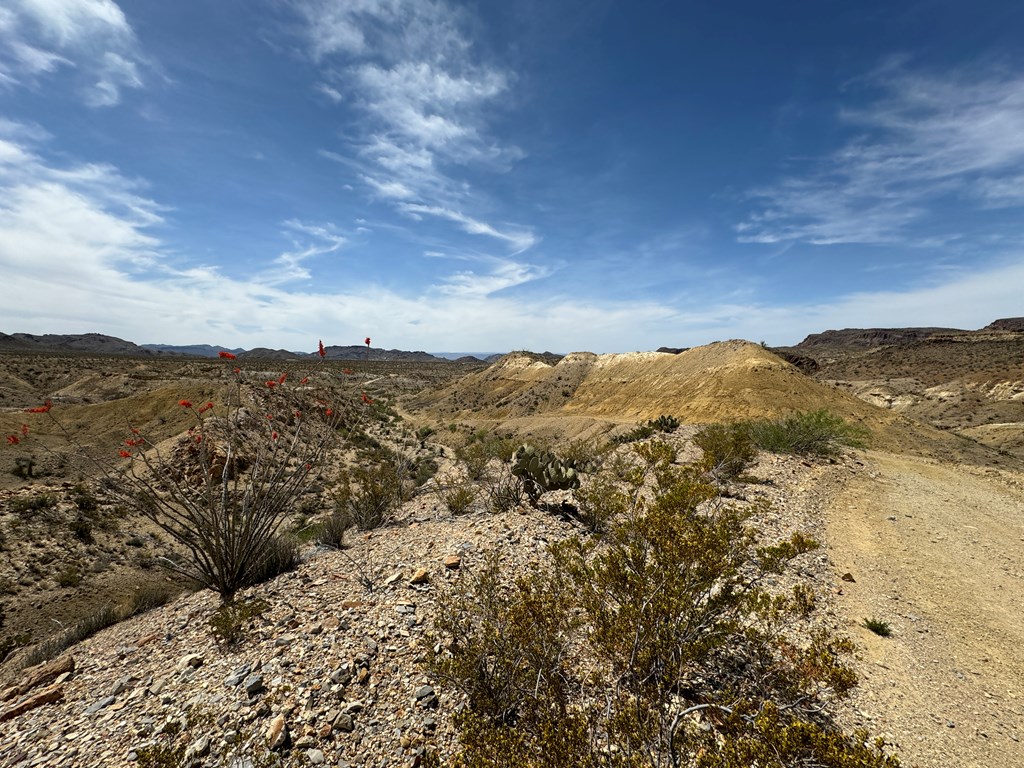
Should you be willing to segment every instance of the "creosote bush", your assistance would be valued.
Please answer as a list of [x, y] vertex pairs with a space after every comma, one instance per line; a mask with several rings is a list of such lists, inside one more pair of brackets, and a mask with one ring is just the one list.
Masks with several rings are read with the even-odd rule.
[[753, 462], [756, 457], [756, 448], [747, 425], [734, 423], [732, 424], [711, 424], [701, 428], [694, 436], [693, 443], [703, 451], [703, 467], [715, 477], [726, 481], [738, 478]]
[[727, 505], [698, 468], [674, 465], [675, 450], [662, 443], [637, 446], [638, 468], [602, 538], [577, 537], [549, 546], [550, 564], [512, 581], [504, 579], [496, 556], [463, 577], [440, 601], [436, 625], [441, 642], [431, 660], [432, 672], [466, 697], [466, 707], [455, 715], [462, 748], [452, 764], [468, 768], [488, 766], [690, 766], [694, 768], [748, 768], [753, 765], [891, 768], [899, 763], [862, 732], [844, 733], [826, 714], [827, 701], [846, 695], [857, 680], [842, 660], [853, 644], [802, 623], [814, 604], [804, 590], [787, 595], [767, 585], [795, 559], [815, 548], [815, 542], [800, 534], [770, 545], [761, 544], [750, 522], [763, 507]]
[[746, 428], [752, 441], [760, 448], [770, 452], [822, 457], [835, 456], [842, 447], [863, 447], [868, 434], [866, 429], [849, 423], [826, 409], [813, 412], [800, 412], [779, 419], [748, 422]]

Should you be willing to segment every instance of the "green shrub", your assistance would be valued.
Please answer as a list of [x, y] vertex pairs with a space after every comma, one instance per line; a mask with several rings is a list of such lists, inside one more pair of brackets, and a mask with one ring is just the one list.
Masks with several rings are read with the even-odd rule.
[[621, 445], [639, 441], [650, 437], [655, 433], [655, 429], [648, 425], [640, 425], [629, 432], [612, 437], [611, 442], [616, 445]]
[[392, 522], [396, 511], [410, 496], [411, 488], [407, 463], [393, 455], [381, 454], [370, 466], [362, 465], [343, 476], [337, 498], [336, 512], [361, 531], [376, 529]]
[[756, 507], [733, 507], [715, 501], [716, 489], [701, 480], [698, 470], [673, 466], [660, 448], [642, 457], [659, 490], [654, 500], [633, 506], [633, 513], [614, 518], [601, 540], [575, 538], [550, 546], [551, 563], [513, 581], [503, 579], [501, 563], [493, 554], [479, 571], [468, 571], [439, 600], [435, 625], [442, 639], [431, 659], [432, 673], [466, 698], [466, 707], [454, 715], [462, 749], [452, 763], [469, 768], [498, 765], [644, 768], [668, 765], [723, 768], [811, 765], [833, 768], [889, 768], [899, 763], [861, 733], [847, 734], [827, 717], [827, 703], [848, 693], [857, 680], [842, 661], [853, 645], [824, 631], [798, 631], [811, 604], [805, 596], [790, 598], [769, 591], [764, 584], [816, 544], [799, 533], [773, 546], [761, 546], [750, 523]]
[[873, 617], [871, 618], [864, 618], [862, 624], [866, 628], [877, 635], [884, 637], [890, 637], [892, 633], [891, 625], [887, 622]]
[[506, 469], [489, 488], [488, 493], [489, 504], [493, 512], [504, 513], [512, 511], [522, 505], [526, 498], [523, 481]]
[[584, 484], [575, 493], [578, 512], [577, 518], [590, 533], [604, 533], [612, 521], [625, 513], [630, 507], [630, 496], [620, 488], [620, 484], [612, 476], [601, 474], [596, 476], [589, 482]]
[[470, 510], [477, 497], [477, 489], [473, 486], [469, 484], [462, 484], [447, 488], [441, 491], [440, 496], [447, 509], [453, 514], [458, 515], [464, 514]]
[[843, 446], [863, 447], [868, 432], [862, 427], [851, 424], [825, 409], [812, 412], [801, 412], [779, 419], [749, 422], [747, 426], [751, 439], [761, 449], [775, 453], [783, 453], [821, 457], [835, 456]]
[[746, 426], [742, 424], [712, 424], [701, 428], [694, 436], [693, 443], [703, 451], [703, 467], [717, 478], [730, 480], [738, 478], [756, 458], [756, 447]]
[[76, 539], [85, 544], [90, 544], [94, 542], [94, 538], [92, 534], [92, 525], [88, 520], [83, 517], [79, 517], [68, 523], [68, 527]]
[[221, 645], [232, 646], [239, 644], [251, 628], [255, 619], [259, 617], [269, 609], [270, 605], [265, 600], [254, 598], [249, 600], [241, 599], [231, 600], [223, 603], [214, 611], [209, 620], [210, 630], [216, 641]]

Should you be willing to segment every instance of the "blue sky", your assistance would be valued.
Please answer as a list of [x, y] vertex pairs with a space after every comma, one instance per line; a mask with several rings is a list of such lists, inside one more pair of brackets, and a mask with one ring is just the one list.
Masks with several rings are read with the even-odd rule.
[[1024, 308], [1024, 3], [986, 1], [626, 2], [556, 0], [469, 4], [443, 0], [0, 0], [0, 331], [107, 333], [142, 343], [208, 343], [312, 350], [318, 340], [411, 349], [493, 351], [509, 349], [627, 351], [741, 338], [784, 345], [826, 328], [925, 325], [975, 328]]

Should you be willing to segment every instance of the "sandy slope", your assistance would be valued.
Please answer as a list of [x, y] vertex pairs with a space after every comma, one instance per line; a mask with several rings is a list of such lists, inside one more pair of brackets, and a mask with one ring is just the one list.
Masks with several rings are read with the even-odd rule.
[[[867, 458], [869, 472], [854, 474], [831, 508], [828, 521], [830, 554], [837, 567], [854, 575], [856, 583], [843, 583], [838, 603], [863, 649], [859, 669], [863, 677], [855, 716], [874, 731], [892, 735], [905, 764], [933, 768], [941, 766], [1024, 766], [1024, 476], [873, 452]], [[866, 617], [877, 617], [892, 624], [893, 636], [885, 640], [854, 624]]]

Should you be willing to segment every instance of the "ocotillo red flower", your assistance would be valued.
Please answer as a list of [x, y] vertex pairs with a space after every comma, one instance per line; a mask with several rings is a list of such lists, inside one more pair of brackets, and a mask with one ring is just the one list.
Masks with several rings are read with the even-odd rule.
[[275, 380], [267, 380], [265, 383], [268, 388], [273, 388], [279, 383]]
[[237, 356], [231, 352], [225, 351], [219, 351], [218, 356], [222, 359], [234, 360]]
[[178, 404], [184, 408], [192, 408], [193, 405], [192, 402], [186, 399], [181, 399]]
[[40, 406], [27, 409], [26, 412], [31, 413], [46, 413], [50, 411], [53, 405], [51, 400], [47, 399], [42, 407]]
[[16, 435], [7, 435], [7, 441], [9, 445], [16, 445], [21, 442], [20, 438]]
[[21, 427], [21, 432], [23, 436], [28, 436], [29, 434], [29, 428], [27, 424], [22, 424]]
[[282, 373], [278, 379], [278, 384], [283, 384], [287, 378], [288, 375], [286, 371], [285, 373]]
[[370, 398], [364, 393], [362, 393], [362, 402], [366, 404], [372, 404], [373, 402], [374, 401]]
[[371, 344], [371, 339], [370, 337], [366, 337], [364, 341], [364, 344], [369, 347]]
[[119, 452], [120, 457], [125, 458], [130, 458], [132, 455], [129, 451], [122, 449]]
[[320, 340], [318, 344], [318, 353], [321, 358], [325, 357], [326, 353], [322, 340]]

